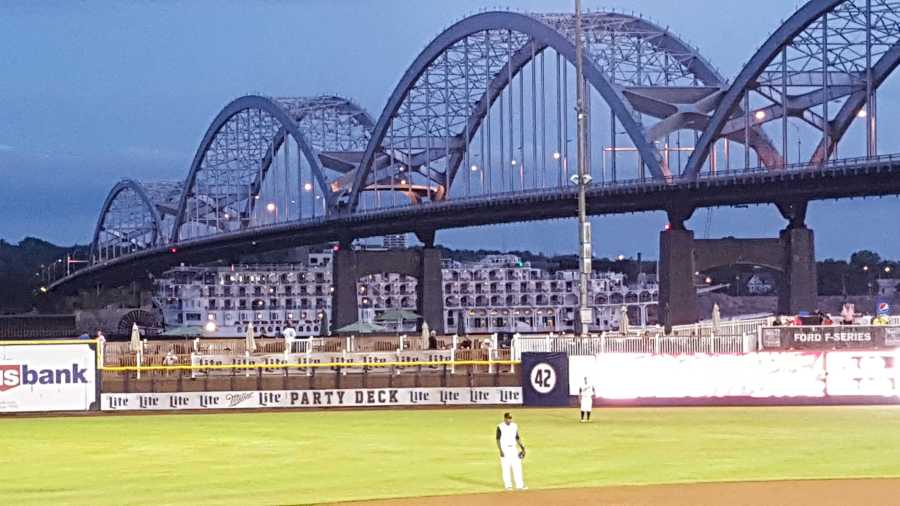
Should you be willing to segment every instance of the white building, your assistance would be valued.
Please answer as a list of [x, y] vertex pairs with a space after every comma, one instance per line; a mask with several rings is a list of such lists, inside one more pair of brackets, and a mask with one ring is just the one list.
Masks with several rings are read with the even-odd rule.
[[[218, 337], [244, 336], [247, 326], [253, 325], [257, 335], [276, 336], [288, 325], [294, 327], [300, 336], [328, 335], [330, 329], [332, 281], [331, 251], [309, 254], [305, 263], [269, 265], [238, 265], [226, 267], [177, 267], [157, 280], [155, 299], [167, 326], [194, 326], [216, 328], [203, 334]], [[535, 332], [572, 331], [578, 304], [578, 273], [574, 271], [551, 272], [533, 267], [514, 255], [492, 255], [472, 263], [445, 261], [442, 271], [445, 327], [449, 333]], [[594, 316], [593, 331], [618, 328], [622, 306], [626, 307], [631, 325], [651, 324], [657, 322], [658, 286], [642, 275], [638, 286], [627, 286], [623, 273], [593, 273], [589, 290]], [[386, 310], [416, 311], [418, 282], [415, 278], [395, 273], [380, 273], [361, 278], [357, 283], [357, 299], [360, 321], [379, 321]], [[417, 321], [403, 322], [403, 331], [415, 332]]]
[[767, 280], [758, 275], [753, 274], [747, 282], [746, 286], [747, 290], [750, 295], [767, 295], [773, 292], [774, 286]]
[[[443, 268], [445, 325], [449, 332], [480, 333], [500, 331], [541, 332], [573, 331], [579, 296], [577, 271], [558, 271], [553, 273], [532, 267], [515, 255], [493, 255], [471, 264], [452, 263]], [[593, 273], [588, 291], [594, 313], [594, 320], [591, 330], [599, 331], [618, 328], [622, 306], [626, 307], [631, 325], [655, 323], [658, 317], [658, 286], [647, 282], [638, 287], [625, 286], [625, 275], [616, 273]]]
[[330, 252], [309, 254], [305, 264], [237, 265], [225, 267], [177, 267], [156, 280], [155, 302], [162, 312], [166, 326], [197, 326], [208, 328], [204, 335], [212, 337], [232, 337], [245, 335], [247, 326], [252, 324], [257, 336], [277, 336], [287, 324], [294, 327], [300, 336], [316, 336], [327, 333], [331, 315], [332, 269]]

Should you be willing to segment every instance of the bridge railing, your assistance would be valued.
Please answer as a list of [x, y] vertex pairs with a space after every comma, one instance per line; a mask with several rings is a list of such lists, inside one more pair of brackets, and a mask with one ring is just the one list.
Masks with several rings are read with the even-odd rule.
[[[198, 242], [207, 241], [211, 238], [226, 239], [231, 236], [237, 237], [249, 230], [260, 231], [275, 230], [289, 226], [322, 224], [336, 218], [364, 218], [372, 215], [392, 212], [413, 207], [439, 209], [443, 207], [481, 201], [488, 197], [495, 200], [506, 197], [513, 198], [549, 196], [568, 193], [575, 194], [577, 187], [573, 184], [559, 188], [526, 189], [510, 192], [482, 195], [456, 197], [446, 200], [421, 204], [403, 203], [392, 205], [382, 205], [374, 209], [361, 209], [351, 214], [328, 215], [308, 218], [281, 223], [265, 223], [237, 231], [187, 239], [165, 246], [165, 248], [190, 246]], [[706, 172], [698, 175], [697, 180], [711, 180], [733, 178], [763, 174], [775, 174], [779, 172], [826, 171], [838, 170], [851, 167], [856, 168], [900, 160], [900, 154], [887, 154], [870, 157], [864, 156], [837, 159], [816, 163], [797, 163], [784, 165], [774, 170], [764, 166], [719, 170], [714, 173]], [[661, 179], [648, 178], [644, 177], [611, 181], [593, 181], [589, 188], [620, 189], [634, 188], [650, 185], [669, 185], [681, 182], [690, 183], [694, 179], [683, 179], [678, 175], [671, 175]], [[66, 271], [48, 273], [45, 277], [48, 285], [83, 269], [88, 263], [79, 262]], [[120, 257], [98, 260], [93, 257], [90, 261], [91, 266], [106, 264]]]

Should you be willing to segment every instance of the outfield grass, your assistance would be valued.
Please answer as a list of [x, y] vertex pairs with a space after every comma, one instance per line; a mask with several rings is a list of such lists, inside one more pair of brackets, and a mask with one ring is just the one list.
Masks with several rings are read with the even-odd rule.
[[[437, 409], [433, 410], [334, 411], [0, 419], [0, 447], [2, 454], [0, 504], [295, 504], [356, 499], [495, 491], [502, 487], [493, 430], [503, 411], [499, 409]], [[793, 407], [789, 408], [712, 408], [616, 409], [596, 411], [593, 424], [578, 424], [576, 410], [512, 410], [529, 451], [525, 467], [526, 484], [533, 488], [688, 482], [853, 477], [900, 477], [900, 407]]]

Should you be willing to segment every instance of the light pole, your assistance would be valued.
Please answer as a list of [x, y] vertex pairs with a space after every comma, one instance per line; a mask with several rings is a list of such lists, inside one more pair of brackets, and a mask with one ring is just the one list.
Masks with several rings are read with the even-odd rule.
[[583, 68], [583, 42], [581, 8], [581, 0], [575, 0], [576, 18], [576, 44], [577, 136], [577, 163], [578, 174], [572, 179], [577, 179], [578, 189], [578, 207], [580, 255], [579, 311], [578, 319], [580, 336], [584, 337], [588, 336], [589, 325], [593, 319], [591, 310], [588, 304], [588, 286], [592, 269], [591, 261], [592, 255], [590, 225], [586, 217], [586, 187], [590, 180], [586, 168], [586, 155], [585, 128], [586, 116]]

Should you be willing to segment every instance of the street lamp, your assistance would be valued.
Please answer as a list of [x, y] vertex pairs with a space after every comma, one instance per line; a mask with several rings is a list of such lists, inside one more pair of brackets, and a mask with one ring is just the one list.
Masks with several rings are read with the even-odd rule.
[[578, 326], [581, 337], [587, 337], [589, 332], [589, 325], [593, 319], [592, 311], [588, 305], [588, 286], [592, 269], [591, 233], [590, 226], [586, 216], [586, 189], [592, 178], [587, 174], [586, 159], [586, 150], [585, 125], [587, 118], [585, 103], [585, 84], [583, 68], [583, 41], [581, 7], [581, 0], [575, 0], [576, 18], [575, 35], [576, 41], [576, 55], [577, 133], [577, 175], [578, 193], [579, 247], [580, 261]]

